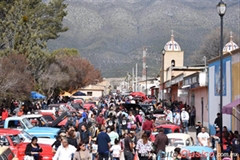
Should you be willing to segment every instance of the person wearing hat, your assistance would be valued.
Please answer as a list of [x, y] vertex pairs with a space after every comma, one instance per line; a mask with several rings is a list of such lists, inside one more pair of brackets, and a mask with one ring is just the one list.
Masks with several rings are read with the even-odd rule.
[[106, 132], [106, 129], [103, 125], [101, 128], [101, 132], [98, 134], [97, 139], [97, 145], [102, 147], [98, 147], [98, 150], [99, 160], [108, 160], [109, 158], [109, 149], [111, 145], [111, 140], [109, 136]]
[[187, 135], [188, 133], [188, 126], [189, 118], [189, 114], [186, 110], [185, 112], [185, 108], [182, 108], [181, 117], [181, 118], [185, 132], [186, 132]]

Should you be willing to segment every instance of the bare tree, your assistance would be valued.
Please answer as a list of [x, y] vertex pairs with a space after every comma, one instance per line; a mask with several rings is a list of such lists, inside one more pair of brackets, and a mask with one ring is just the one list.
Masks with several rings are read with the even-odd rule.
[[[199, 50], [195, 51], [190, 57], [191, 60], [193, 64], [202, 64], [203, 62], [203, 57], [206, 56], [206, 59], [209, 60], [214, 58], [220, 55], [220, 31], [219, 29], [215, 29], [209, 35], [208, 34], [204, 40], [202, 45]], [[224, 46], [228, 41], [229, 43], [230, 37], [230, 32], [226, 30], [225, 30], [223, 34], [223, 38]], [[238, 44], [238, 40], [237, 38], [233, 41]], [[238, 36], [233, 36], [236, 37]]]
[[1, 96], [6, 98], [15, 97], [22, 99], [28, 98], [29, 96], [30, 91], [32, 90], [34, 86], [33, 79], [31, 75], [31, 74], [27, 68], [28, 64], [27, 61], [26, 56], [13, 53], [9, 54], [9, 55], [1, 57], [0, 62], [0, 94]]

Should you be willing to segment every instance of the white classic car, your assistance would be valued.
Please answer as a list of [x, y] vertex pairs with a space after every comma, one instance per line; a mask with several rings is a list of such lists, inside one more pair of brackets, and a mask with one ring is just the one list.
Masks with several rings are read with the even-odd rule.
[[[168, 146], [166, 146], [166, 154], [172, 154], [174, 153], [174, 149], [177, 147], [181, 148], [184, 147], [188, 146], [192, 146], [194, 145], [194, 141], [192, 137], [190, 135], [183, 133], [171, 133], [167, 134], [167, 135], [169, 142]], [[167, 156], [171, 156], [173, 155], [169, 155]]]
[[[31, 142], [33, 136], [23, 130], [22, 129], [20, 136], [19, 134], [20, 137], [23, 141], [24, 142], [28, 143]], [[44, 144], [51, 145], [56, 141], [54, 139], [44, 138], [38, 138], [38, 143], [40, 144]]]

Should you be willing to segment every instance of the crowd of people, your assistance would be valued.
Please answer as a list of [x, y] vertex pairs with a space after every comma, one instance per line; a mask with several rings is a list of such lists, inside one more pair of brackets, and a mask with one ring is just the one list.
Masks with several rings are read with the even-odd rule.
[[[121, 104], [139, 104], [144, 103], [138, 100], [135, 100], [131, 97], [110, 97], [101, 98], [96, 107], [91, 107], [89, 111], [85, 107], [81, 113], [77, 110], [76, 112], [72, 112], [68, 119], [63, 131], [57, 136], [54, 144], [52, 144], [53, 151], [55, 154], [52, 160], [98, 160], [107, 160], [110, 158], [114, 160], [118, 160], [122, 157], [126, 160], [132, 160], [136, 159], [143, 160], [149, 160], [164, 156], [166, 147], [169, 143], [163, 128], [159, 128], [157, 137], [153, 142], [149, 139], [151, 132], [155, 127], [155, 119], [152, 115], [148, 115], [139, 108], [124, 108]], [[209, 135], [206, 130], [200, 122], [195, 123], [196, 114], [196, 110], [194, 106], [191, 107], [181, 102], [172, 102], [168, 100], [157, 104], [155, 99], [147, 103], [153, 105], [156, 110], [162, 110], [163, 114], [165, 114], [166, 121], [173, 123], [181, 127], [183, 132], [188, 133], [188, 128], [194, 127], [196, 130], [196, 144], [215, 148], [215, 141], [219, 140], [219, 127], [220, 125], [219, 114], [214, 123], [216, 124], [216, 135]], [[28, 107], [24, 104], [19, 107], [19, 104], [13, 100], [10, 108], [3, 106], [1, 112], [2, 123], [8, 116], [15, 115], [20, 116], [39, 109], [46, 109], [48, 103], [44, 102], [32, 104]], [[229, 132], [226, 127], [224, 127], [223, 134], [224, 151], [228, 152], [232, 151], [239, 154], [240, 152], [240, 137], [237, 131], [233, 132]], [[26, 148], [25, 154], [34, 157], [34, 160], [38, 160], [39, 152], [42, 152], [41, 145], [37, 145], [37, 138], [33, 137], [32, 141]], [[174, 159], [185, 159], [181, 157], [180, 148], [175, 149]]]

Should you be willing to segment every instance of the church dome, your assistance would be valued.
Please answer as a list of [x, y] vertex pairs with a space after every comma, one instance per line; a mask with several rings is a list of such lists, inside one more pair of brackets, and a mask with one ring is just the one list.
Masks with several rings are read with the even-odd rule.
[[166, 44], [164, 48], [166, 51], [181, 51], [180, 45], [175, 41], [174, 42], [174, 37], [173, 32], [172, 30], [171, 40], [168, 42]]
[[230, 32], [230, 41], [224, 46], [223, 51], [224, 52], [229, 52], [235, 50], [239, 48], [237, 44], [234, 42], [233, 43], [233, 39], [232, 32]]

